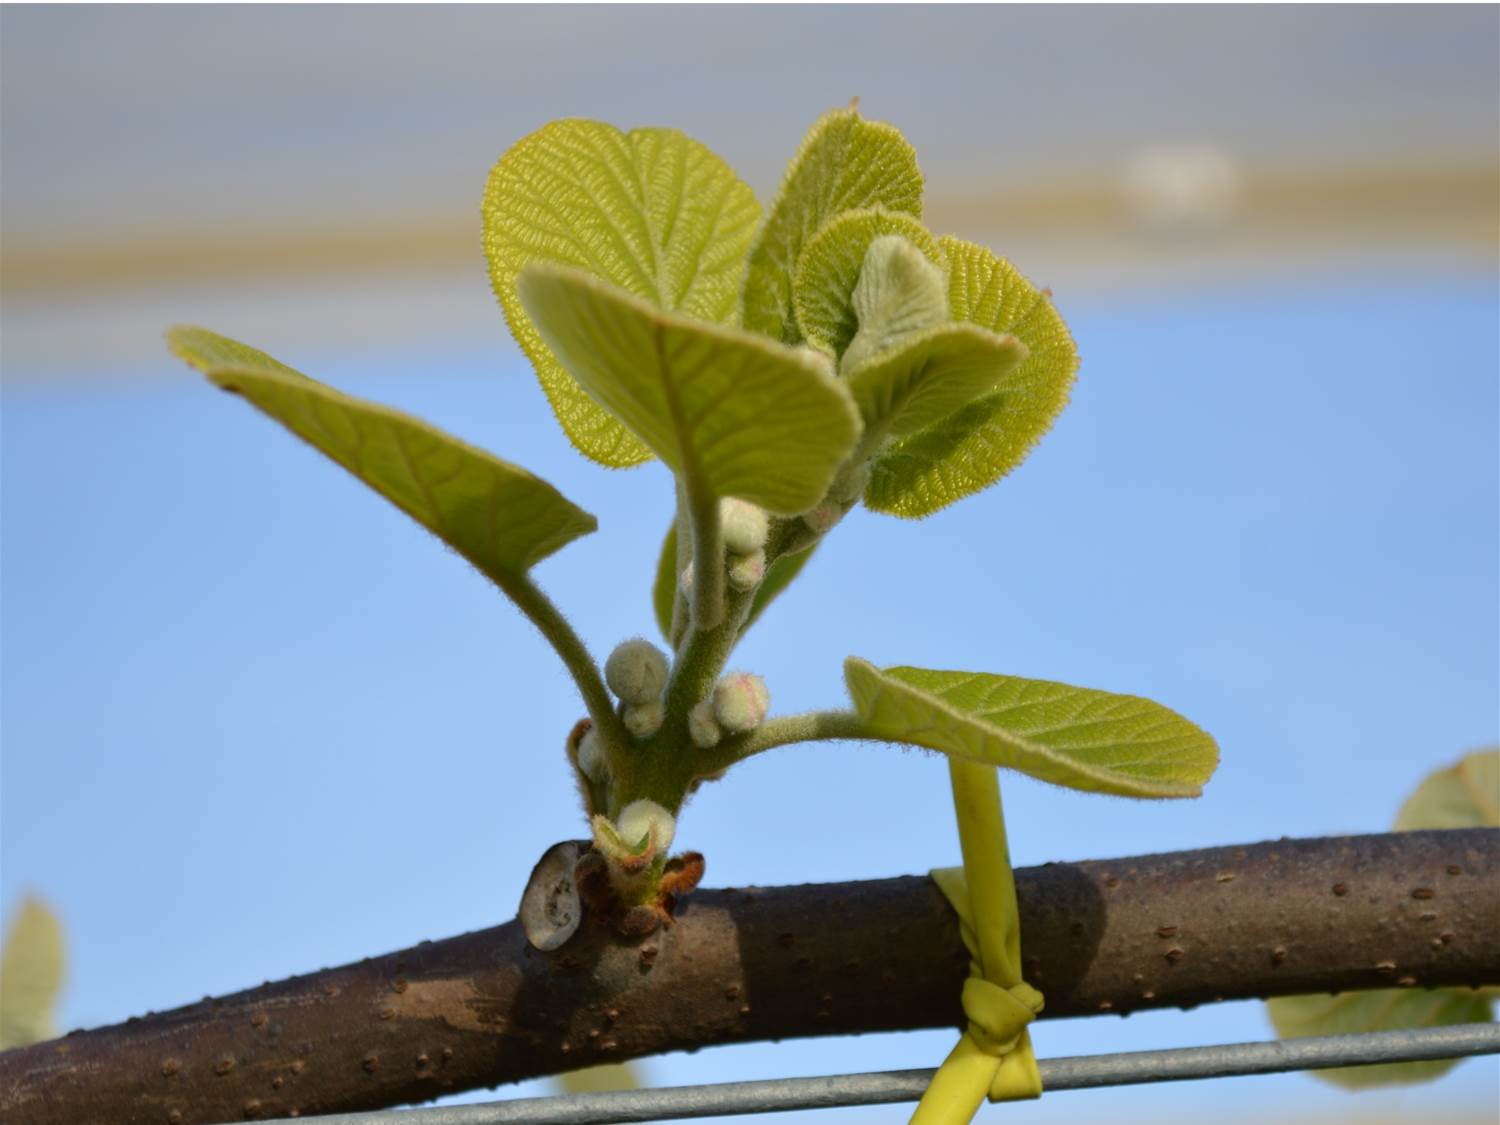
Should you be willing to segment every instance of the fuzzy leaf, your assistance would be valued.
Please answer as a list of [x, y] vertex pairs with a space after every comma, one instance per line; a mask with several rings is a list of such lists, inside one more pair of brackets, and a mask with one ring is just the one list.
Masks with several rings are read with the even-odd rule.
[[845, 387], [826, 371], [817, 356], [741, 331], [658, 311], [645, 302], [576, 269], [539, 264], [528, 267], [519, 281], [520, 298], [550, 347], [580, 384], [633, 430], [692, 489], [747, 500], [777, 514], [793, 515], [816, 505], [859, 434], [859, 416]]
[[939, 269], [945, 264], [938, 242], [919, 221], [903, 213], [880, 209], [865, 209], [845, 213], [830, 221], [809, 241], [798, 259], [794, 285], [794, 305], [801, 334], [814, 346], [840, 358], [861, 327], [854, 306], [854, 294], [871, 244], [884, 236], [898, 236], [908, 241]]
[[1409, 797], [1400, 810], [1395, 825], [1396, 831], [1477, 827], [1500, 827], [1500, 747], [1469, 754], [1453, 766], [1430, 774]]
[[[659, 557], [656, 576], [653, 587], [653, 607], [660, 631], [670, 645], [673, 641], [671, 634], [672, 615], [678, 587], [676, 522], [668, 529]], [[739, 635], [743, 636], [768, 606], [794, 579], [816, 550], [814, 546], [791, 555], [784, 555], [771, 564], [756, 592]]]
[[1014, 769], [1045, 781], [1081, 790], [1137, 797], [1196, 797], [1217, 766], [1218, 750], [1212, 738], [1191, 722], [1153, 701], [1050, 682], [987, 674], [895, 667], [882, 670], [853, 656], [845, 662], [846, 682], [857, 712], [872, 737], [917, 745], [966, 759]]
[[845, 211], [878, 206], [920, 217], [923, 180], [914, 151], [897, 129], [885, 123], [864, 120], [853, 107], [829, 112], [814, 123], [791, 163], [777, 198], [750, 251], [741, 305], [743, 326], [789, 344], [802, 339], [793, 311], [793, 274], [804, 245], [826, 222]]
[[167, 333], [171, 350], [223, 389], [239, 395], [349, 471], [441, 539], [502, 587], [571, 541], [597, 529], [596, 518], [576, 507], [545, 481], [402, 412], [344, 394], [311, 379], [248, 346], [199, 328], [176, 328]]
[[27, 896], [14, 917], [0, 954], [0, 1051], [53, 1038], [56, 1034], [55, 1009], [63, 975], [63, 950], [61, 925], [50, 909], [38, 899]]
[[[1493, 1018], [1491, 1002], [1475, 990], [1454, 988], [1424, 989], [1411, 988], [1271, 998], [1266, 1005], [1278, 1037], [1289, 1038], [1347, 1034], [1485, 1022]], [[1426, 1082], [1442, 1076], [1463, 1060], [1443, 1060], [1317, 1070], [1311, 1074], [1349, 1090]]]
[[721, 324], [736, 324], [738, 291], [745, 257], [761, 213], [751, 189], [711, 150], [673, 129], [643, 128], [626, 133], [601, 122], [571, 119], [553, 122], [520, 141], [502, 157], [489, 178], [483, 201], [484, 243], [493, 286], [515, 338], [530, 359], [564, 431], [582, 453], [608, 466], [628, 466], [649, 459], [650, 453], [633, 434], [576, 385], [544, 343], [519, 300], [516, 285], [521, 270], [531, 262], [548, 262], [580, 267], [661, 309]]
[[970, 324], [950, 324], [923, 332], [870, 359], [848, 373], [847, 382], [864, 419], [867, 435], [876, 432], [902, 437], [936, 423], [973, 402], [1003, 388], [1008, 376], [1026, 359], [1026, 347], [1013, 336], [1002, 336]]
[[939, 241], [949, 270], [950, 316], [1002, 335], [1013, 335], [1026, 345], [1029, 355], [1006, 378], [1001, 390], [909, 436], [888, 445], [876, 457], [865, 496], [865, 504], [873, 510], [907, 518], [921, 518], [991, 485], [1019, 465], [1065, 407], [1078, 365], [1077, 352], [1070, 333], [1047, 295], [1037, 290], [1008, 263], [983, 247], [947, 236]]

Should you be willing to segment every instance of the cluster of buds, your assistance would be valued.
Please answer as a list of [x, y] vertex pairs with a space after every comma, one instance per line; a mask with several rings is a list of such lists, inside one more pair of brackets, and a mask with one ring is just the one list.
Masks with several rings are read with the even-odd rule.
[[665, 714], [662, 697], [668, 679], [668, 661], [664, 653], [649, 641], [638, 637], [623, 642], [614, 649], [605, 663], [605, 679], [610, 689], [622, 701], [621, 716], [627, 729], [636, 739], [646, 739], [655, 734], [663, 725]]
[[[753, 504], [734, 498], [722, 498], [720, 502], [720, 525], [726, 554], [725, 563], [727, 579], [731, 586], [741, 591], [753, 589], [764, 579], [767, 564], [765, 550], [770, 526], [768, 512]], [[694, 564], [689, 562], [679, 577], [679, 585], [684, 594], [691, 592], [694, 578]]]
[[727, 574], [730, 584], [741, 590], [753, 589], [764, 579], [766, 566], [765, 547], [769, 532], [769, 518], [764, 509], [740, 499], [726, 498], [720, 501], [720, 520], [727, 556]]
[[688, 717], [689, 735], [698, 747], [708, 749], [716, 745], [725, 734], [745, 733], [760, 725], [769, 709], [769, 694], [762, 677], [751, 673], [735, 672], [727, 675], [718, 682], [709, 698], [702, 701], [691, 710]]

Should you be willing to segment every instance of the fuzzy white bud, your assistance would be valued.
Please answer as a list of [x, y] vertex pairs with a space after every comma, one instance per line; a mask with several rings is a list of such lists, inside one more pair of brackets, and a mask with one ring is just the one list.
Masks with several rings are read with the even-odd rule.
[[659, 699], [653, 699], [644, 703], [628, 705], [622, 709], [622, 720], [629, 733], [637, 739], [644, 740], [656, 734], [664, 724], [665, 710], [663, 702]]
[[762, 677], [754, 674], [740, 672], [727, 675], [715, 686], [712, 698], [715, 719], [727, 731], [737, 733], [752, 730], [762, 722], [768, 712], [769, 694]]
[[622, 841], [632, 849], [638, 848], [655, 827], [657, 851], [664, 852], [670, 847], [675, 833], [675, 818], [663, 807], [650, 799], [641, 799], [626, 805], [616, 820], [617, 831]]
[[601, 741], [596, 730], [590, 729], [579, 740], [576, 751], [578, 769], [592, 782], [599, 783], [607, 777], [608, 765]]
[[725, 498], [720, 500], [720, 518], [723, 540], [729, 552], [740, 555], [750, 554], [764, 547], [769, 533], [769, 517], [765, 510], [751, 503], [735, 498]]
[[720, 741], [722, 732], [715, 717], [712, 700], [704, 700], [691, 709], [688, 716], [688, 729], [690, 737], [696, 746], [702, 749], [710, 749]]
[[694, 565], [692, 561], [688, 561], [679, 578], [679, 590], [686, 597], [691, 591], [693, 586], [694, 574]]
[[633, 638], [622, 643], [615, 648], [606, 661], [605, 678], [611, 690], [627, 704], [642, 704], [658, 698], [665, 687], [668, 667], [666, 656], [654, 645], [643, 638]]
[[738, 590], [748, 590], [756, 586], [764, 579], [766, 568], [764, 550], [757, 550], [749, 554], [730, 557], [728, 569], [728, 582]]

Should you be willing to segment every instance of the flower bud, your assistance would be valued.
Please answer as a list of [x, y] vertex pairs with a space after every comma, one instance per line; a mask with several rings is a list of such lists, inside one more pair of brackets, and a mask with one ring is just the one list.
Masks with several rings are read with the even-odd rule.
[[724, 543], [731, 554], [746, 555], [763, 548], [767, 540], [769, 529], [769, 519], [765, 510], [753, 504], [734, 498], [723, 498], [720, 502], [720, 519]]
[[576, 752], [578, 769], [591, 781], [597, 783], [604, 781], [608, 772], [608, 765], [601, 741], [596, 730], [591, 728], [579, 739]]
[[667, 658], [657, 647], [642, 638], [633, 638], [618, 645], [608, 657], [605, 667], [605, 678], [612, 691], [627, 704], [642, 704], [658, 698], [664, 689], [667, 678]]
[[714, 717], [727, 732], [740, 733], [751, 730], [760, 724], [765, 717], [769, 706], [769, 694], [762, 677], [748, 673], [732, 673], [719, 681], [714, 690], [712, 698]]
[[630, 734], [637, 739], [644, 740], [656, 734], [664, 724], [665, 710], [663, 702], [658, 698], [644, 703], [628, 705], [622, 709], [622, 720]]
[[654, 833], [655, 850], [665, 852], [670, 848], [675, 832], [675, 819], [663, 806], [649, 799], [641, 799], [626, 805], [616, 820], [617, 830], [622, 841], [633, 850], [639, 850]]
[[704, 700], [691, 709], [688, 716], [688, 729], [690, 737], [696, 746], [702, 749], [710, 749], [720, 741], [722, 732], [715, 717], [712, 700]]
[[738, 590], [749, 590], [756, 586], [764, 579], [766, 568], [764, 550], [757, 550], [749, 554], [730, 557], [728, 571], [728, 582]]

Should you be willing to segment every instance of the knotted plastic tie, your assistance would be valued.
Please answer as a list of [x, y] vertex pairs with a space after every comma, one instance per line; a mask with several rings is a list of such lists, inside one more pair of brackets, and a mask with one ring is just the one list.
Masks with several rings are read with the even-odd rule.
[[1022, 980], [1019, 918], [995, 767], [951, 758], [949, 764], [964, 867], [932, 870], [931, 876], [960, 916], [962, 938], [971, 955], [971, 974], [963, 986], [962, 1003], [968, 1022], [967, 1030], [937, 1072], [912, 1117], [912, 1125], [963, 1125], [971, 1120], [986, 1096], [992, 1101], [1036, 1098], [1043, 1090], [1027, 1026], [1043, 1008], [1043, 995]]

